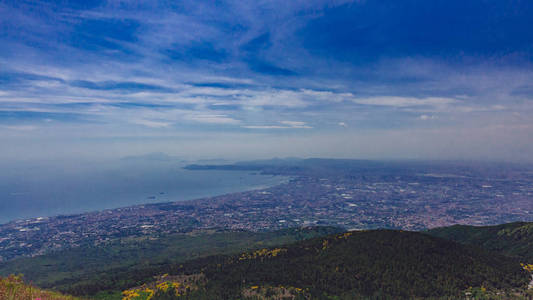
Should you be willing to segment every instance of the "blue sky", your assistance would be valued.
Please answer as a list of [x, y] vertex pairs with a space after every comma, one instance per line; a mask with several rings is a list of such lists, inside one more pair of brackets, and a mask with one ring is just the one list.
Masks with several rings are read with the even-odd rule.
[[5, 159], [47, 159], [51, 157], [115, 157], [153, 152], [163, 152], [188, 158], [223, 157], [234, 159], [279, 156], [311, 156], [373, 158], [532, 160], [533, 140], [533, 3], [529, 1], [376, 1], [22, 1], [0, 1], [0, 130], [1, 156]]

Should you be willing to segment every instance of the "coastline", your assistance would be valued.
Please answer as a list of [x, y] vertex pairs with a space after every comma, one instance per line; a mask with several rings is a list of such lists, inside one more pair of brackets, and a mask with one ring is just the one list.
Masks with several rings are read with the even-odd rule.
[[[60, 215], [16, 220], [0, 225], [0, 263], [20, 257], [31, 257], [68, 248], [84, 246], [96, 246], [123, 237], [159, 236], [176, 233], [185, 233], [197, 230], [225, 228], [216, 222], [222, 221], [218, 215], [210, 213], [211, 207], [226, 204], [226, 199], [248, 199], [254, 195], [270, 195], [272, 191], [288, 185], [293, 178], [284, 176], [282, 181], [275, 185], [269, 187], [261, 186], [244, 191], [193, 199], [185, 201], [146, 203], [111, 209], [100, 210], [76, 214]], [[223, 215], [222, 219], [227, 218], [227, 229], [256, 231], [253, 226], [248, 228], [233, 220], [234, 216]], [[280, 223], [280, 228], [287, 227]]]
[[[221, 187], [209, 192], [202, 192], [200, 187], [197, 193], [192, 193], [189, 191], [186, 195], [175, 197], [168, 193], [164, 192], [158, 192], [148, 196], [140, 195], [136, 198], [140, 198], [146, 201], [131, 201], [135, 203], [127, 204], [120, 202], [115, 205], [93, 209], [87, 209], [83, 208], [79, 209], [69, 209], [65, 212], [54, 213], [34, 214], [34, 216], [22, 217], [18, 217], [6, 220], [0, 220], [0, 227], [14, 223], [41, 221], [53, 218], [64, 218], [74, 216], [78, 216], [86, 214], [93, 214], [106, 211], [122, 210], [134, 207], [140, 207], [148, 205], [152, 205], [172, 203], [179, 203], [204, 200], [210, 198], [233, 194], [254, 191], [271, 188], [289, 182], [292, 178], [291, 176], [270, 174], [262, 174], [259, 172], [237, 170], [233, 171], [223, 170], [203, 170], [203, 172], [208, 172], [214, 174], [218, 172], [225, 172], [236, 173], [236, 177], [244, 175], [257, 179], [263, 177], [263, 182], [258, 182], [251, 184], [245, 184], [229, 185], [229, 188]], [[182, 169], [188, 172], [199, 172], [196, 170], [188, 170], [184, 168]], [[220, 177], [223, 177], [223, 173]]]

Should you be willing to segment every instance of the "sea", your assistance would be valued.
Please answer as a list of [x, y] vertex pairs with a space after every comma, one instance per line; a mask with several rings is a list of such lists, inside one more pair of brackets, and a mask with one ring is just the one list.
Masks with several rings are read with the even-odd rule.
[[187, 170], [183, 168], [187, 163], [178, 161], [166, 160], [122, 159], [118, 161], [65, 163], [61, 162], [17, 163], [0, 163], [0, 224], [15, 220], [39, 217], [73, 214], [150, 203], [184, 201], [206, 197], [271, 187], [288, 181], [289, 177], [269, 175], [263, 175], [258, 172], [210, 170]]

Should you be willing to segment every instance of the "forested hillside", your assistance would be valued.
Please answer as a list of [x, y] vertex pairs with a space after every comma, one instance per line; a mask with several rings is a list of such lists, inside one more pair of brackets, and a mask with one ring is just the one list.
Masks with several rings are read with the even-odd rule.
[[183, 296], [172, 296], [177, 299], [229, 299], [265, 297], [267, 292], [271, 295], [290, 295], [297, 299], [329, 299], [334, 296], [340, 299], [374, 298], [387, 299], [446, 298], [458, 298], [477, 291], [502, 295], [514, 289], [524, 289], [529, 281], [529, 275], [520, 265], [517, 260], [421, 233], [385, 230], [351, 232], [303, 241], [283, 247], [263, 249], [234, 256], [215, 256], [192, 261], [170, 270], [171, 274], [203, 274], [205, 283], [198, 288]]
[[[325, 227], [303, 228], [260, 233], [242, 232], [215, 232], [161, 237], [148, 240], [126, 240], [105, 245], [66, 250], [39, 257], [16, 260], [3, 265], [4, 272], [23, 270], [35, 278], [40, 286], [91, 299], [127, 300], [218, 299], [463, 299], [471, 296], [477, 299], [527, 299], [527, 286], [531, 279], [529, 272], [519, 263], [526, 262], [531, 253], [530, 234], [531, 223], [514, 223], [504, 225], [478, 228], [466, 226], [456, 226], [432, 230], [427, 233], [391, 230], [352, 231], [340, 233], [338, 228]], [[444, 236], [467, 244], [436, 237], [429, 234]], [[502, 253], [487, 250], [472, 244], [477, 244]]]
[[22, 258], [11, 261], [0, 263], [0, 276], [23, 273], [26, 281], [30, 281], [41, 287], [54, 289], [71, 294], [92, 296], [98, 292], [107, 291], [119, 291], [152, 280], [153, 276], [167, 272], [173, 265], [197, 258], [211, 255], [230, 254], [259, 248], [276, 246], [319, 236], [323, 236], [343, 231], [333, 227], [308, 227], [281, 230], [268, 232], [230, 231], [201, 231], [184, 234], [176, 234], [161, 236], [118, 239], [101, 245], [86, 245], [30, 258]]
[[509, 256], [514, 256], [519, 258], [528, 263], [533, 263], [533, 223], [529, 222], [517, 222], [492, 226], [486, 226], [480, 227], [474, 226], [458, 225], [447, 227], [432, 229], [426, 232], [431, 235], [455, 241], [464, 244], [476, 245], [492, 251], [496, 251]]

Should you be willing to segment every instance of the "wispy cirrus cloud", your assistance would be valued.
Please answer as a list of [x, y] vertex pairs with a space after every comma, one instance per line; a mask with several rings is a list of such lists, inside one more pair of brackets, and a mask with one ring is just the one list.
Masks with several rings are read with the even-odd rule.
[[191, 120], [196, 122], [212, 124], [228, 124], [232, 125], [241, 123], [240, 122], [240, 121], [229, 116], [221, 114], [193, 114], [189, 115], [186, 115], [185, 119]]
[[2, 125], [1, 127], [9, 130], [22, 131], [32, 131], [38, 129], [38, 127], [37, 126], [29, 125]]
[[314, 128], [306, 124], [306, 122], [298, 121], [278, 121], [279, 125], [250, 125], [242, 126], [243, 128], [254, 129], [309, 129]]
[[143, 125], [147, 127], [154, 128], [164, 128], [168, 127], [173, 123], [168, 122], [164, 122], [153, 120], [140, 119], [138, 120], [133, 120], [130, 122], [137, 124]]
[[[126, 134], [132, 125], [140, 135], [152, 136], [174, 132], [192, 131], [197, 135], [229, 131], [246, 135], [257, 132], [275, 138], [287, 133], [321, 135], [325, 132], [332, 135], [398, 129], [422, 130], [432, 128], [471, 130], [495, 122], [515, 128], [529, 128], [532, 119], [518, 116], [533, 112], [531, 44], [533, 40], [531, 13], [533, 5], [525, 2], [515, 3], [497, 2], [486, 4], [475, 2], [465, 5], [460, 1], [412, 3], [415, 2], [369, 1], [222, 2], [183, 1], [176, 3], [162, 1], [117, 3], [113, 1], [59, 3], [53, 2], [0, 2], [0, 129], [29, 135], [43, 128], [54, 128], [57, 135], [75, 132], [77, 126], [89, 134], [99, 135]], [[525, 141], [524, 131], [516, 131]]]
[[356, 99], [358, 98], [350, 99], [355, 103], [360, 104], [380, 106], [404, 107], [417, 106], [442, 106], [451, 104], [459, 102], [458, 100], [449, 98], [440, 98], [434, 97], [424, 98], [402, 97], [375, 97], [371, 98]]

